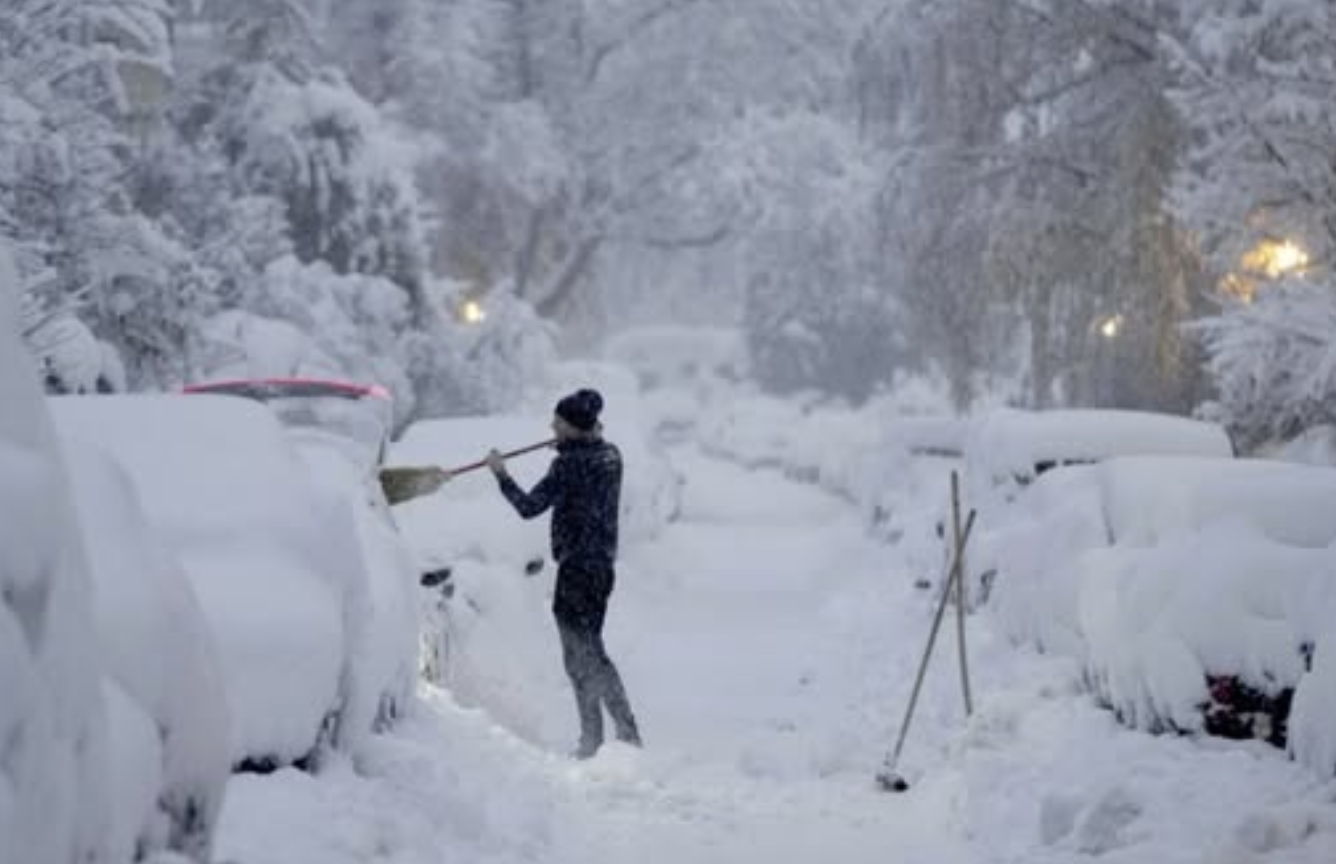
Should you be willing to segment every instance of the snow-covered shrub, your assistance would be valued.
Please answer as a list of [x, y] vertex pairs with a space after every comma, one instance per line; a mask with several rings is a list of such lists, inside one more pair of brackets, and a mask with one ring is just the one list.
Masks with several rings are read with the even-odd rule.
[[[128, 477], [108, 456], [83, 439], [96, 436], [98, 430], [88, 429], [75, 438], [65, 434], [64, 448], [95, 589], [99, 657], [109, 681], [110, 727], [116, 752], [112, 773], [117, 790], [115, 828], [119, 849], [141, 853], [172, 849], [207, 862], [230, 765], [228, 746], [230, 715], [212, 633], [181, 566], [151, 532]], [[147, 729], [147, 737], [137, 734], [138, 726]]]
[[1217, 392], [1216, 401], [1206, 407], [1206, 412], [1228, 426], [1243, 445], [1252, 448], [1268, 442], [1288, 440], [1317, 425], [1336, 423], [1336, 280], [1300, 279], [1265, 287], [1249, 302], [1229, 302], [1218, 314], [1196, 323], [1207, 354], [1207, 366]]
[[36, 370], [19, 337], [15, 296], [18, 281], [6, 250], [0, 244], [0, 405], [0, 561], [0, 741], [7, 742], [0, 764], [0, 860], [28, 864], [68, 864], [73, 861], [113, 860], [114, 840], [109, 777], [110, 758], [91, 585], [65, 469], [37, 383]]
[[285, 764], [311, 756], [322, 743], [354, 748], [367, 730], [344, 717], [374, 717], [376, 693], [355, 680], [352, 636], [367, 610], [366, 583], [348, 503], [316, 487], [278, 420], [262, 405], [234, 397], [194, 396], [58, 397], [50, 401], [59, 428], [70, 435], [89, 435], [126, 470], [143, 505], [150, 526], [182, 563], [215, 639], [233, 719], [228, 753], [233, 763]]

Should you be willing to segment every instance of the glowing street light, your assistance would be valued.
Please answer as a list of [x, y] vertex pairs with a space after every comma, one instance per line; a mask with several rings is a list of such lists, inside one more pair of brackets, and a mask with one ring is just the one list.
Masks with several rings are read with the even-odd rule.
[[1293, 276], [1303, 276], [1310, 266], [1310, 255], [1303, 247], [1291, 240], [1264, 239], [1255, 247], [1244, 254], [1240, 260], [1240, 272], [1226, 274], [1220, 286], [1223, 290], [1246, 302], [1251, 302], [1261, 282]]
[[1244, 255], [1241, 263], [1245, 270], [1254, 273], [1263, 274], [1270, 279], [1274, 279], [1289, 275], [1300, 275], [1308, 266], [1311, 260], [1308, 254], [1301, 246], [1290, 240], [1279, 241], [1267, 239], [1262, 241], [1253, 249]]
[[1105, 317], [1096, 322], [1096, 328], [1098, 333], [1105, 339], [1115, 339], [1120, 333], [1124, 324], [1124, 317], [1120, 314], [1116, 314]]
[[459, 318], [466, 324], [474, 325], [482, 323], [487, 317], [485, 309], [479, 301], [475, 299], [469, 299], [461, 304], [458, 311]]

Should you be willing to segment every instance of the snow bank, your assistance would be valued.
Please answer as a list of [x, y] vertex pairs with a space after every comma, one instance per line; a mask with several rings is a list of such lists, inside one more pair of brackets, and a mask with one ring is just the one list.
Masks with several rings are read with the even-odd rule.
[[[228, 749], [229, 717], [221, 671], [207, 623], [179, 563], [152, 536], [128, 477], [107, 455], [78, 441], [65, 441], [65, 452], [96, 590], [99, 658], [109, 678], [112, 736], [125, 747], [116, 746], [117, 826], [129, 834], [119, 847], [128, 856], [132, 850], [173, 849], [207, 861], [230, 766]], [[140, 794], [125, 794], [128, 787]]]
[[115, 842], [106, 711], [99, 678], [98, 647], [88, 572], [65, 473], [31, 359], [20, 342], [14, 293], [18, 281], [6, 251], [0, 243], [0, 405], [0, 559], [0, 743], [0, 861], [27, 864], [67, 864], [72, 861], [113, 860]]
[[[61, 397], [50, 401], [58, 425], [67, 437], [91, 439], [110, 454], [130, 475], [151, 527], [181, 561], [210, 626], [221, 661], [233, 720], [229, 752], [233, 761], [289, 762], [310, 755], [325, 723], [335, 720], [349, 693], [349, 618], [362, 608], [355, 593], [366, 588], [347, 503], [319, 494], [279, 423], [262, 405], [233, 397], [187, 396]], [[359, 729], [353, 727], [339, 743], [353, 746]]]

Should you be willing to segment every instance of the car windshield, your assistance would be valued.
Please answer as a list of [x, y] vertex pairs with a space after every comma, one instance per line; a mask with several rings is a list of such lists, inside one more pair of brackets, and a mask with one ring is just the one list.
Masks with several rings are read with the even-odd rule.
[[391, 403], [382, 390], [327, 382], [285, 381], [244, 381], [194, 387], [188, 392], [243, 396], [265, 403], [287, 428], [303, 433], [335, 437], [350, 450], [359, 463], [371, 469], [382, 461], [391, 426]]

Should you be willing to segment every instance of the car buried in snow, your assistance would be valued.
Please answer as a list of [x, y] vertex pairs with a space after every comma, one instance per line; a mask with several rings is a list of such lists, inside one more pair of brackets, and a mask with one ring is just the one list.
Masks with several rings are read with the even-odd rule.
[[366, 644], [359, 661], [365, 667], [361, 677], [379, 687], [372, 727], [382, 730], [403, 712], [414, 691], [416, 676], [416, 637], [419, 621], [417, 586], [420, 577], [409, 550], [398, 530], [378, 477], [389, 448], [393, 414], [392, 395], [383, 386], [348, 381], [305, 378], [261, 378], [200, 383], [185, 388], [185, 394], [239, 397], [264, 404], [282, 423], [315, 484], [350, 505], [356, 530], [355, 539], [366, 580], [363, 610]]
[[1155, 732], [1199, 732], [1231, 738], [1256, 738], [1286, 748], [1296, 727], [1299, 742], [1314, 740], [1313, 730], [1331, 727], [1315, 694], [1330, 679], [1313, 676], [1316, 652], [1336, 650], [1336, 527], [1328, 516], [1336, 506], [1336, 469], [1294, 465], [1269, 460], [1172, 456], [1123, 457], [1046, 473], [1013, 502], [1008, 526], [994, 536], [998, 574], [988, 605], [1003, 632], [1015, 642], [1076, 659], [1091, 693], [1128, 725]]
[[[1056, 469], [1094, 465], [1115, 457], [1151, 455], [1232, 458], [1236, 453], [1227, 432], [1218, 424], [1172, 415], [1143, 411], [1100, 409], [1062, 409], [1035, 411], [1008, 408], [987, 412], [971, 423], [965, 436], [963, 460], [962, 511], [976, 510], [977, 521], [964, 568], [970, 603], [985, 603], [995, 581], [1006, 578], [997, 565], [997, 550], [1007, 543], [1010, 522], [1025, 509], [1014, 506], [1037, 479]], [[953, 542], [949, 513], [936, 523], [948, 557]]]

